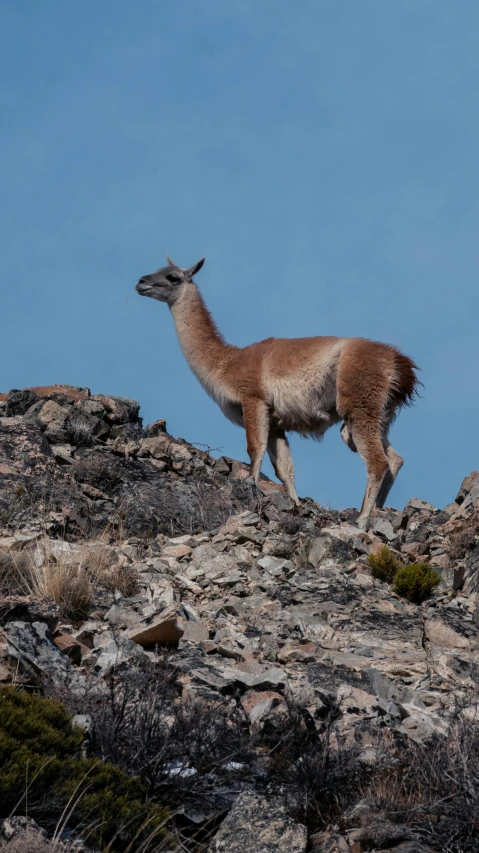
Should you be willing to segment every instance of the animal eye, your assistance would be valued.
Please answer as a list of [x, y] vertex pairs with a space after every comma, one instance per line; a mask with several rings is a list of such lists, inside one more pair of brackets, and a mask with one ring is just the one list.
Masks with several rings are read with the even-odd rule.
[[180, 277], [178, 275], [171, 273], [166, 275], [166, 279], [172, 283], [176, 283], [180, 281]]

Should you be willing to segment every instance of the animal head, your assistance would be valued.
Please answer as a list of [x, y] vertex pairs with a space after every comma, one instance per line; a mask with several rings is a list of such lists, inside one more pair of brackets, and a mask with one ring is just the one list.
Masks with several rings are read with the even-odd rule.
[[151, 274], [141, 277], [138, 282], [135, 289], [140, 295], [153, 298], [161, 302], [165, 302], [172, 306], [182, 293], [185, 284], [192, 282], [193, 277], [203, 266], [205, 259], [203, 258], [188, 269], [181, 268], [174, 264], [167, 254], [168, 266], [162, 268]]

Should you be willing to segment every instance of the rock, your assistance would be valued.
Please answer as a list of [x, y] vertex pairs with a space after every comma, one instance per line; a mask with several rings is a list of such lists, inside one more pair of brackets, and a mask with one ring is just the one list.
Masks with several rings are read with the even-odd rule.
[[354, 554], [350, 546], [339, 538], [329, 533], [324, 532], [321, 536], [315, 538], [312, 543], [308, 559], [310, 564], [315, 568], [329, 560], [343, 563], [353, 559]]
[[207, 579], [212, 580], [232, 574], [236, 574], [236, 563], [229, 555], [220, 553], [216, 555], [213, 559], [204, 561], [201, 566], [201, 567]]
[[396, 538], [397, 534], [389, 520], [383, 518], [379, 518], [374, 521], [372, 528], [372, 532], [379, 536], [387, 541], [391, 541]]
[[184, 624], [183, 634], [180, 640], [180, 648], [182, 643], [187, 642], [196, 644], [209, 640], [209, 630], [206, 624], [196, 621], [189, 621]]
[[81, 663], [82, 655], [87, 654], [89, 651], [88, 647], [83, 645], [75, 638], [64, 631], [61, 630], [54, 633], [54, 642], [58, 649], [70, 659], [73, 664], [78, 665]]
[[469, 650], [470, 646], [469, 640], [465, 637], [460, 635], [451, 627], [440, 620], [436, 619], [430, 619], [425, 621], [424, 628], [426, 639], [432, 644], [441, 648], [456, 649], [465, 649]]
[[267, 668], [257, 673], [251, 673], [235, 668], [230, 668], [224, 667], [219, 669], [222, 677], [232, 684], [236, 683], [247, 688], [255, 688], [259, 690], [276, 690], [279, 688], [284, 688], [287, 682], [287, 678], [284, 670], [278, 667]]
[[276, 707], [284, 701], [282, 697], [279, 693], [272, 691], [260, 691], [250, 690], [241, 698], [241, 703], [245, 711], [248, 715], [252, 723], [259, 723], [272, 709]]
[[97, 634], [101, 632], [103, 626], [101, 622], [97, 620], [88, 620], [77, 631], [73, 632], [72, 636], [79, 641], [82, 645], [91, 650], [94, 646], [94, 639]]
[[38, 415], [38, 420], [41, 425], [46, 428], [47, 427], [54, 423], [64, 424], [69, 415], [69, 410], [59, 405], [52, 400], [51, 400], [44, 403]]
[[30, 597], [18, 596], [10, 596], [0, 600], [0, 625], [7, 625], [7, 623], [16, 621], [32, 623], [35, 622], [44, 622], [49, 630], [53, 632], [57, 625], [60, 613], [59, 606], [49, 600], [35, 600]]
[[14, 816], [3, 820], [0, 824], [0, 838], [10, 842], [14, 838], [22, 837], [25, 841], [29, 836], [31, 843], [40, 843], [42, 839], [47, 839], [46, 832], [40, 828], [33, 819], [21, 816]]
[[336, 832], [325, 831], [316, 833], [309, 839], [312, 846], [312, 853], [360, 853], [352, 849], [348, 842], [343, 836]]
[[[212, 467], [212, 457], [196, 448], [175, 441], [164, 431], [144, 439], [137, 404], [132, 401], [100, 395], [89, 397], [86, 392], [59, 386], [51, 386], [16, 401], [21, 410], [34, 400], [32, 415], [0, 418], [0, 519], [7, 518], [10, 529], [17, 530], [22, 524], [40, 524], [50, 537], [59, 535], [70, 540], [98, 534], [114, 521], [119, 504], [127, 510], [123, 522], [125, 533], [151, 537], [165, 532], [168, 536], [218, 527], [228, 516], [246, 509], [248, 515], [254, 496], [238, 482], [232, 490], [228, 475]], [[102, 435], [105, 445], [71, 450], [74, 445], [67, 436], [72, 412], [92, 421], [94, 436]], [[172, 465], [181, 466], [182, 484], [178, 484]], [[120, 431], [114, 441], [108, 437], [113, 429]], [[201, 479], [202, 501], [198, 502], [198, 485]], [[129, 431], [134, 428], [135, 440], [131, 441]], [[45, 514], [44, 502], [48, 493], [48, 509]]]
[[95, 417], [99, 419], [103, 418], [106, 411], [104, 406], [99, 401], [88, 398], [86, 399], [81, 399], [75, 404], [74, 411], [77, 412]]
[[317, 659], [319, 651], [317, 646], [312, 643], [307, 643], [301, 644], [294, 641], [290, 641], [286, 643], [278, 654], [278, 660], [283, 663], [286, 663], [290, 661], [296, 661], [304, 663], [308, 663], [313, 662]]
[[114, 604], [109, 609], [104, 616], [104, 620], [111, 626], [115, 628], [132, 628], [140, 623], [142, 618], [141, 614], [131, 608], [122, 605]]
[[135, 663], [144, 659], [145, 654], [140, 646], [125, 636], [114, 634], [109, 630], [94, 638], [94, 647], [83, 659], [84, 665], [96, 675], [106, 678], [112, 670], [122, 666], [123, 668], [134, 665]]
[[27, 412], [30, 407], [40, 400], [40, 398], [35, 392], [28, 389], [24, 389], [22, 390], [13, 390], [9, 392], [6, 404], [6, 415], [9, 417], [23, 415]]
[[191, 554], [193, 549], [187, 545], [183, 544], [179, 544], [175, 545], [171, 544], [164, 547], [162, 552], [162, 556], [168, 557], [172, 557], [176, 559], [180, 559]]
[[415, 510], [416, 511], [424, 511], [428, 513], [436, 513], [440, 511], [431, 504], [421, 499], [415, 498], [411, 498], [408, 502], [404, 510], [404, 514], [409, 515], [413, 514]]
[[[0, 603], [0, 683], [25, 683], [39, 691], [48, 683], [79, 696], [105, 692], [115, 671], [127, 677], [152, 664], [170, 667], [176, 684], [175, 707], [192, 698], [225, 710], [231, 723], [237, 713], [260, 741], [285, 726], [292, 708], [300, 708], [314, 736], [321, 737], [327, 722], [333, 743], [356, 745], [362, 763], [373, 766], [384, 743], [406, 744], [406, 738], [421, 744], [446, 732], [457, 697], [462, 701], [475, 686], [479, 641], [479, 519], [475, 493], [476, 473], [466, 479], [452, 508], [445, 512], [414, 498], [402, 513], [389, 508], [378, 511], [368, 532], [357, 530], [357, 511], [328, 512], [307, 498], [292, 514], [292, 502], [274, 485], [258, 504], [244, 463], [229, 459], [214, 460], [206, 451], [168, 435], [164, 422], [143, 432], [137, 404], [123, 399], [52, 388], [11, 399], [14, 413], [0, 420], [0, 566], [27, 559], [35, 568], [80, 563], [93, 579], [90, 618], [71, 627], [57, 605], [10, 593]], [[367, 557], [387, 544], [404, 564], [420, 559], [438, 565], [442, 584], [418, 607], [395, 594], [391, 585], [373, 578]], [[237, 792], [250, 795], [257, 773], [263, 790], [272, 791], [273, 778], [259, 748], [253, 764], [233, 762], [205, 773], [192, 766], [200, 802], [206, 785], [212, 816], [227, 810]], [[360, 853], [357, 820], [346, 833], [338, 812], [338, 825], [309, 840], [314, 850]], [[102, 439], [90, 447], [53, 441], [51, 430], [70, 430], [73, 415], [83, 417]], [[184, 802], [183, 818], [206, 810]], [[0, 416], [7, 412], [7, 395], [2, 395]], [[261, 800], [265, 817], [270, 802]]]
[[243, 793], [239, 796], [209, 847], [209, 853], [281, 853], [305, 853], [307, 844], [307, 835], [305, 827], [289, 818], [280, 800], [266, 798], [255, 794]]
[[156, 437], [162, 433], [166, 433], [167, 429], [166, 421], [164, 419], [160, 419], [148, 425], [145, 429], [145, 433], [147, 437]]
[[473, 593], [479, 591], [479, 543], [467, 554], [463, 568], [464, 574], [464, 588]]
[[441, 578], [441, 588], [452, 589], [455, 591], [459, 590], [463, 587], [465, 578], [465, 566], [460, 566], [456, 567], [449, 567], [441, 568], [439, 573]]
[[274, 557], [268, 555], [257, 560], [257, 565], [262, 568], [274, 577], [278, 577], [284, 574], [291, 575], [295, 570], [295, 565], [291, 560]]
[[24, 681], [34, 684], [41, 684], [43, 678], [54, 683], [65, 683], [72, 684], [76, 677], [69, 660], [57, 647], [45, 623], [36, 622], [30, 623], [14, 621], [7, 624], [4, 630], [7, 642], [7, 653], [12, 665], [22, 677]]
[[164, 608], [162, 612], [150, 620], [143, 622], [128, 631], [127, 635], [129, 639], [145, 648], [151, 648], [155, 646], [177, 646], [184, 633], [184, 620], [175, 607]]
[[0, 822], [0, 850], [13, 853], [94, 853], [83, 844], [80, 838], [75, 839], [61, 840], [57, 838], [53, 840], [48, 838], [46, 833], [33, 819], [22, 816], [12, 816]]
[[456, 497], [455, 502], [464, 509], [479, 499], [479, 472], [474, 471], [463, 480], [461, 487]]

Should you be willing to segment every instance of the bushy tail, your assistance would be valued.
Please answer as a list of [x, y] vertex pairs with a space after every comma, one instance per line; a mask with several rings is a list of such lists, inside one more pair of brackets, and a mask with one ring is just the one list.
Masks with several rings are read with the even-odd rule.
[[412, 359], [395, 349], [395, 373], [393, 381], [391, 385], [388, 402], [391, 409], [398, 409], [404, 406], [412, 405], [415, 399], [418, 395], [418, 388], [423, 385], [418, 378], [415, 372], [419, 369]]

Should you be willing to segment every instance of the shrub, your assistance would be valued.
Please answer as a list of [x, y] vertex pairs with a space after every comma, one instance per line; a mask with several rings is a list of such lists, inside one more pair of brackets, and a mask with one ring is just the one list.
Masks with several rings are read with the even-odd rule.
[[479, 762], [479, 721], [477, 715], [477, 698], [471, 695], [472, 705], [468, 708], [457, 708], [446, 735], [433, 734], [424, 745], [407, 738], [384, 750], [372, 772], [369, 784], [363, 791], [363, 802], [372, 806], [373, 814], [364, 816], [369, 828], [375, 813], [394, 822], [407, 825], [416, 838], [438, 853], [477, 853], [479, 832], [479, 776], [477, 769]]
[[223, 702], [207, 703], [198, 700], [176, 703], [180, 691], [175, 682], [175, 671], [165, 659], [159, 658], [155, 664], [144, 662], [125, 671], [119, 670], [111, 675], [109, 692], [99, 700], [95, 692], [74, 701], [72, 710], [87, 713], [92, 717], [95, 735], [92, 746], [93, 754], [113, 763], [129, 773], [140, 775], [147, 786], [147, 795], [172, 807], [184, 804], [209, 810], [212, 797], [212, 781], [209, 775], [213, 771], [221, 776], [223, 767], [233, 761], [243, 761], [249, 754], [251, 747], [248, 728], [243, 713]]
[[372, 570], [373, 577], [386, 582], [392, 582], [396, 574], [403, 566], [403, 565], [396, 555], [385, 545], [384, 545], [377, 554], [369, 554], [368, 563]]
[[440, 583], [440, 576], [432, 569], [428, 563], [416, 563], [401, 568], [396, 574], [394, 578], [394, 591], [401, 596], [416, 604], [420, 604], [429, 597], [434, 589]]
[[68, 417], [65, 425], [69, 442], [77, 447], [89, 447], [94, 443], [93, 426], [90, 420], [81, 414], [73, 413]]
[[[71, 697], [82, 712], [92, 714], [94, 735], [92, 745], [93, 753], [141, 777], [152, 797], [168, 803], [177, 814], [176, 825], [181, 850], [190, 853], [206, 851], [218, 821], [240, 787], [255, 786], [261, 791], [282, 796], [292, 817], [306, 824], [310, 833], [338, 824], [340, 830], [351, 828], [354, 807], [360, 807], [353, 819], [360, 821], [364, 831], [365, 850], [388, 848], [402, 838], [411, 840], [408, 849], [421, 850], [420, 841], [438, 853], [476, 853], [479, 824], [479, 724], [477, 709], [477, 686], [449, 720], [448, 732], [433, 735], [423, 745], [387, 727], [374, 738], [376, 762], [364, 761], [361, 742], [353, 742], [334, 725], [341, 716], [341, 707], [326, 692], [320, 715], [315, 715], [291, 701], [277, 707], [258, 729], [253, 730], [241, 708], [239, 696], [223, 697], [221, 702], [178, 702], [181, 690], [175, 680], [175, 669], [166, 655], [153, 664], [150, 660], [113, 674], [109, 694]], [[206, 817], [200, 825], [188, 825], [183, 816], [193, 811]]]
[[8, 817], [11, 813], [28, 811], [29, 815], [50, 831], [64, 822], [88, 833], [89, 842], [104, 849], [107, 844], [109, 851], [126, 851], [134, 839], [141, 841], [157, 829], [155, 844], [164, 833], [163, 829], [167, 816], [167, 810], [146, 801], [144, 786], [139, 779], [131, 777], [116, 767], [97, 759], [85, 759], [80, 756], [84, 732], [71, 726], [70, 716], [62, 705], [55, 700], [18, 692], [10, 687], [1, 687], [0, 692], [0, 817]]
[[287, 709], [271, 731], [263, 739], [269, 741], [266, 768], [277, 793], [283, 795], [287, 806], [294, 818], [305, 824], [312, 831], [336, 823], [344, 810], [356, 803], [369, 779], [370, 769], [358, 760], [360, 750], [355, 743], [347, 745], [344, 739], [333, 733], [332, 723], [342, 714], [334, 700], [328, 699], [321, 732], [309, 711], [289, 701]]
[[122, 469], [120, 461], [103, 452], [97, 452], [93, 451], [75, 464], [74, 473], [76, 480], [81, 483], [86, 483], [104, 492], [108, 495], [114, 494], [122, 482]]

